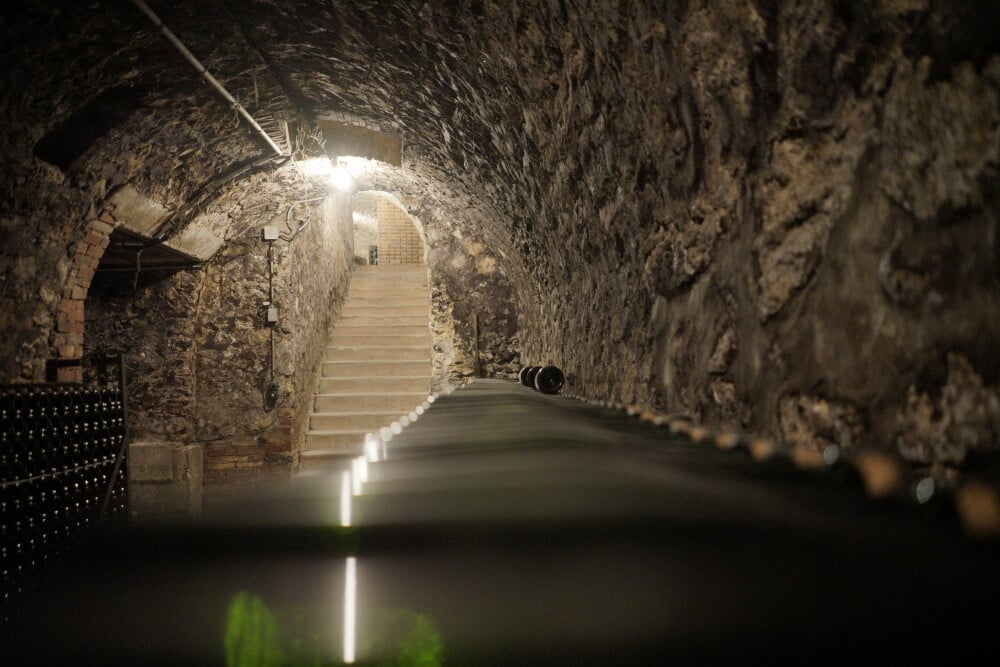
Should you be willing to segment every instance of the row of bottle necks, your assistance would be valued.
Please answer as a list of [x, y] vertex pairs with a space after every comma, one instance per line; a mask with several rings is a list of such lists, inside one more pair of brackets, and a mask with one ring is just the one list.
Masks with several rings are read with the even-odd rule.
[[116, 389], [86, 389], [78, 387], [62, 388], [28, 388], [8, 387], [0, 391], [0, 431], [6, 424], [16, 424], [28, 421], [60, 421], [73, 418], [111, 416], [123, 412], [125, 405], [120, 391]]
[[45, 475], [53, 475], [88, 466], [115, 460], [119, 454], [125, 437], [120, 435], [111, 437], [42, 448], [36, 450], [0, 451], [0, 483], [6, 484]]
[[564, 385], [565, 379], [563, 372], [557, 367], [552, 364], [547, 366], [529, 366], [523, 367], [519, 373], [519, 380], [522, 385], [533, 388], [547, 394], [557, 394]]
[[[109, 455], [91, 463], [49, 474], [41, 475], [27, 479], [4, 483], [0, 497], [0, 515], [5, 520], [10, 517], [15, 517], [23, 513], [35, 514], [68, 502], [76, 502], [93, 494], [98, 489], [106, 489], [113, 474], [116, 457]], [[124, 471], [120, 471], [115, 484], [124, 483]]]
[[[0, 562], [6, 578], [15, 575], [19, 566], [29, 564], [94, 523], [100, 516], [110, 479], [110, 470], [99, 474], [81, 474], [75, 480], [56, 489], [25, 489], [21, 498], [3, 500], [4, 512], [0, 525]], [[127, 491], [124, 479], [117, 479], [106, 509], [107, 517], [122, 515], [128, 508]]]

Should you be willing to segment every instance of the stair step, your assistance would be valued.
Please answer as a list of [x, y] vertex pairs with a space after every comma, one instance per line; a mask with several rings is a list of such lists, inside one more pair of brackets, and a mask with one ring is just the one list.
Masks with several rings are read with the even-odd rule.
[[371, 326], [375, 325], [388, 326], [396, 325], [405, 326], [418, 326], [422, 325], [427, 328], [429, 319], [428, 314], [426, 313], [419, 315], [397, 315], [393, 314], [377, 315], [370, 314], [362, 315], [352, 315], [343, 317], [338, 321], [337, 326]]
[[398, 279], [392, 281], [356, 279], [350, 285], [348, 295], [357, 291], [370, 292], [379, 292], [387, 294], [398, 293], [405, 297], [426, 295], [430, 292], [426, 281]]
[[320, 370], [321, 374], [300, 460], [300, 471], [343, 465], [344, 461], [362, 453], [365, 434], [391, 424], [426, 400], [431, 384], [431, 335], [429, 323], [430, 298], [426, 265], [355, 266], [346, 302], [329, 336]]
[[374, 298], [399, 298], [403, 299], [420, 298], [426, 298], [430, 295], [428, 285], [413, 283], [402, 283], [387, 285], [379, 283], [354, 283], [350, 287], [347, 298], [361, 297]]
[[400, 418], [401, 413], [395, 412], [351, 412], [347, 413], [312, 413], [309, 419], [310, 431], [351, 431], [362, 430], [366, 432], [376, 432], [380, 428], [388, 426]]
[[409, 270], [379, 271], [355, 271], [352, 275], [352, 281], [356, 280], [363, 281], [396, 280], [427, 281], [428, 277], [428, 273], [426, 268], [417, 271]]
[[431, 361], [430, 346], [385, 346], [364, 345], [360, 346], [330, 346], [325, 349], [323, 361], [354, 361], [377, 360]]
[[426, 286], [396, 285], [389, 287], [378, 287], [360, 285], [352, 286], [346, 297], [347, 300], [358, 299], [378, 300], [385, 299], [400, 299], [404, 300], [419, 299], [427, 300], [429, 296], [429, 290]]
[[354, 268], [355, 273], [384, 273], [397, 272], [422, 271], [426, 273], [427, 269], [427, 265], [423, 263], [384, 263], [380, 264], [367, 264], [359, 265]]
[[429, 331], [423, 331], [419, 333], [402, 334], [388, 333], [383, 334], [353, 335], [335, 330], [329, 341], [329, 347], [378, 346], [393, 346], [422, 347], [430, 351], [432, 343]]
[[322, 361], [321, 378], [343, 377], [400, 377], [424, 375], [430, 375], [431, 369], [430, 359], [418, 361], [386, 360], [352, 361]]
[[365, 435], [371, 431], [364, 430], [327, 430], [323, 431], [307, 431], [303, 452], [311, 452], [319, 450], [338, 450], [342, 452], [356, 451], [360, 453], [363, 449]]
[[414, 286], [422, 285], [425, 286], [428, 284], [428, 277], [426, 273], [422, 274], [395, 274], [391, 275], [387, 274], [380, 275], [368, 274], [359, 274], [355, 273], [351, 278], [350, 286], [359, 285], [377, 286], [391, 283], [406, 284]]
[[426, 394], [430, 393], [431, 379], [429, 372], [417, 375], [386, 377], [367, 377], [363, 376], [323, 378], [319, 382], [319, 393], [324, 394], [336, 394], [350, 392], [383, 393], [422, 393]]
[[427, 313], [429, 309], [429, 297], [425, 294], [407, 297], [388, 294], [380, 297], [375, 297], [364, 295], [348, 296], [344, 304], [344, 309], [361, 307], [382, 308], [411, 307], [422, 306]]
[[361, 325], [336, 323], [333, 335], [361, 336], [376, 335], [430, 335], [429, 324], [426, 317], [421, 325], [380, 323]]
[[341, 470], [349, 468], [351, 459], [355, 458], [363, 452], [363, 448], [359, 446], [358, 449], [302, 451], [300, 458], [300, 472], [309, 471], [319, 471], [336, 468]]
[[364, 317], [368, 316], [381, 317], [391, 317], [395, 316], [428, 318], [429, 309], [427, 304], [407, 305], [396, 305], [388, 306], [368, 304], [345, 304], [341, 313], [341, 318]]
[[401, 415], [407, 414], [426, 400], [427, 396], [426, 390], [417, 392], [363, 393], [316, 394], [313, 408], [315, 412], [346, 412], [350, 411], [395, 412]]

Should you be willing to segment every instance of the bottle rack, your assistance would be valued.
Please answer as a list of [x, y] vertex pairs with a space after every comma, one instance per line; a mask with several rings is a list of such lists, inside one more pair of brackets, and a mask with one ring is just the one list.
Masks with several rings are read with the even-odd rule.
[[14, 602], [43, 568], [72, 549], [91, 527], [108, 519], [127, 516], [128, 503], [124, 459], [126, 434], [124, 397], [121, 388], [92, 388], [76, 385], [13, 385], [0, 388], [0, 567], [3, 579], [0, 602], [0, 617], [6, 619], [15, 607]]

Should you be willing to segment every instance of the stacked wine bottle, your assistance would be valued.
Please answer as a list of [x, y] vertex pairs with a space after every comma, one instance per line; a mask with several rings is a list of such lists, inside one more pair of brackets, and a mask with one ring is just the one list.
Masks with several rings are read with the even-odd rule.
[[553, 365], [546, 366], [529, 366], [523, 367], [519, 373], [519, 380], [521, 384], [530, 387], [547, 394], [557, 394], [564, 385], [565, 379], [563, 372], [557, 367]]

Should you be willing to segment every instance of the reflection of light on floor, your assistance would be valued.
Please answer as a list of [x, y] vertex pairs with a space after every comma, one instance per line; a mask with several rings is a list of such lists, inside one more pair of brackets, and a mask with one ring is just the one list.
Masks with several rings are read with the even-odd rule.
[[348, 471], [342, 472], [342, 478], [340, 500], [341, 527], [349, 527], [351, 524], [351, 488], [352, 484], [351, 480], [352, 474]]
[[343, 661], [348, 664], [353, 663], [355, 659], [356, 605], [356, 557], [350, 557], [346, 558], [345, 579], [344, 608], [344, 629], [343, 633], [344, 643]]
[[369, 462], [373, 463], [378, 461], [379, 451], [379, 447], [378, 438], [372, 433], [366, 434], [364, 447], [365, 455]]
[[363, 487], [363, 483], [367, 480], [367, 459], [363, 456], [352, 459], [352, 466], [351, 475], [353, 482], [352, 486], [354, 495], [361, 495]]

